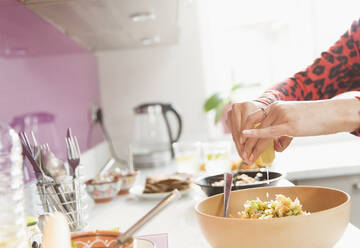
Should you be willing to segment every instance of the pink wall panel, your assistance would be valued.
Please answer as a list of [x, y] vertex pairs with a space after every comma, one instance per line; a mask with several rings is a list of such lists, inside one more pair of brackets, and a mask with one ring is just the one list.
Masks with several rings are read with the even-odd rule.
[[[59, 156], [64, 158], [65, 152], [64, 138], [67, 127], [71, 127], [78, 138], [82, 150], [88, 149], [87, 142], [90, 126], [90, 107], [93, 102], [99, 105], [99, 93], [96, 57], [69, 38], [65, 36], [39, 17], [34, 14], [21, 4], [11, 0], [0, 0], [0, 120], [10, 123], [14, 117], [25, 113], [42, 111], [53, 113], [56, 117], [54, 125], [44, 127], [40, 125], [37, 134], [40, 142], [49, 142], [57, 151]], [[92, 133], [93, 145], [101, 139], [101, 133], [95, 129], [96, 133]], [[53, 132], [57, 138], [52, 137]]]

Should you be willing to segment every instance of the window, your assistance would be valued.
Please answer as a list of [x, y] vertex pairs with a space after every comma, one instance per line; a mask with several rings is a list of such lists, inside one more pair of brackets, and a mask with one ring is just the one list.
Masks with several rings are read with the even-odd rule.
[[256, 97], [266, 88], [273, 84], [293, 75], [293, 74], [311, 64], [315, 58], [319, 56], [321, 52], [328, 49], [350, 26], [352, 22], [360, 17], [360, 1], [356, 0], [333, 1], [319, 0], [265, 0], [249, 1], [227, 0], [202, 0], [200, 4], [200, 23], [202, 32], [203, 52], [207, 95], [216, 91], [229, 89], [234, 82], [241, 82], [248, 84], [261, 83], [262, 87], [251, 90], [238, 96], [241, 100]]

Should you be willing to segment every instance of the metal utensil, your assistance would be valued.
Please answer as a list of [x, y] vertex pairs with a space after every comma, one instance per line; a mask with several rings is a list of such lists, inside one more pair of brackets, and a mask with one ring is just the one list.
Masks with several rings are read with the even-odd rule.
[[96, 175], [95, 178], [95, 180], [101, 180], [112, 167], [115, 163], [116, 162], [114, 158], [110, 158], [105, 164], [99, 171]]
[[175, 189], [152, 209], [138, 221], [125, 232], [117, 237], [117, 243], [110, 248], [115, 248], [122, 244], [123, 244], [132, 237], [134, 233], [153, 217], [155, 215], [159, 212], [172, 201], [176, 199], [180, 198], [181, 194], [180, 193], [177, 189]]
[[24, 132], [20, 133], [22, 134], [24, 140], [29, 152], [30, 152], [33, 157], [34, 157], [35, 154], [34, 153], [31, 145], [28, 138], [26, 133]]
[[[29, 160], [34, 169], [38, 181], [37, 186], [43, 207], [46, 212], [59, 211], [64, 214], [71, 228], [75, 230], [78, 218], [74, 215], [79, 215], [77, 211], [79, 209], [77, 200], [78, 198], [73, 189], [66, 190], [67, 185], [62, 178], [67, 178], [66, 168], [61, 160], [57, 159], [55, 155], [51, 152], [49, 147], [47, 144], [43, 145], [39, 145], [35, 136], [34, 132], [31, 132], [32, 144], [30, 141], [26, 133], [20, 133], [20, 137], [24, 153]], [[71, 177], [71, 182], [73, 178]]]
[[27, 157], [31, 164], [35, 173], [36, 178], [39, 180], [41, 176], [41, 172], [39, 168], [39, 166], [35, 159], [33, 158], [32, 154], [28, 149], [27, 145], [23, 139], [21, 137], [21, 141], [24, 154]]
[[55, 157], [55, 155], [49, 150], [42, 148], [40, 154], [43, 158], [41, 159], [42, 163], [41, 167], [46, 176], [52, 178], [54, 183], [53, 187], [59, 199], [61, 204], [63, 204], [64, 209], [69, 213], [71, 213], [72, 212], [74, 208], [71, 204], [72, 200], [73, 197], [68, 194], [66, 194], [64, 190], [61, 186], [61, 180], [58, 180], [64, 176], [66, 177], [66, 169], [61, 161]]
[[67, 171], [63, 161], [62, 161], [56, 157], [54, 153], [53, 153], [49, 150], [47, 148], [43, 147], [41, 150], [43, 157], [44, 167], [44, 171], [47, 175], [51, 177], [56, 181], [58, 181], [57, 179], [62, 176], [66, 176], [67, 175]]
[[[72, 133], [71, 128], [68, 128], [65, 140], [67, 153], [68, 163], [71, 168], [73, 172], [73, 175], [72, 175], [74, 179], [78, 178], [79, 174], [78, 170], [77, 169], [80, 164], [80, 156], [81, 154], [78, 142], [76, 136], [73, 136]], [[80, 212], [80, 205], [79, 200], [80, 190], [81, 190], [75, 182], [75, 179], [73, 182], [74, 194], [71, 198], [77, 199], [74, 203], [74, 209], [77, 214], [77, 219], [79, 220], [81, 216], [80, 215], [79, 210]]]
[[230, 198], [232, 183], [233, 176], [232, 173], [224, 173], [224, 208], [223, 217], [227, 217], [228, 213], [228, 206]]
[[68, 128], [67, 132], [67, 136], [65, 139], [67, 152], [68, 162], [73, 171], [73, 176], [76, 177], [77, 177], [77, 167], [79, 166], [80, 162], [80, 156], [81, 154], [78, 142], [76, 136], [73, 136], [70, 128]]
[[63, 177], [61, 176], [66, 176], [66, 171], [64, 166], [63, 168], [63, 163], [57, 159], [53, 153], [47, 150], [41, 149], [39, 156], [40, 155], [41, 156], [39, 160], [40, 160], [40, 168], [47, 178], [51, 178], [51, 182], [52, 181], [56, 183], [59, 183], [59, 178]]

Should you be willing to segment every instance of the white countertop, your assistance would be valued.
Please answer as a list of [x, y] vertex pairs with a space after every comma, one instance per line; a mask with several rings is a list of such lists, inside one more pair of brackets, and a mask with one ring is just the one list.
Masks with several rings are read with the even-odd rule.
[[[325, 139], [321, 142], [308, 142], [309, 140], [298, 139], [285, 151], [277, 156], [275, 163], [274, 170], [286, 172], [288, 179], [304, 179], [355, 174], [360, 174], [360, 156], [358, 155], [360, 150], [360, 138], [349, 135], [342, 135], [343, 138], [329, 142]], [[199, 188], [195, 187], [190, 194], [173, 203], [140, 230], [137, 235], [168, 233], [170, 248], [187, 247], [192, 248], [209, 247], [201, 232], [196, 220], [194, 209], [195, 204], [205, 197]], [[90, 213], [90, 229], [111, 229], [118, 226], [122, 232], [134, 223], [149, 210], [156, 205], [156, 201], [138, 199], [129, 195], [127, 196], [119, 196], [110, 203], [96, 204], [94, 209]], [[106, 144], [102, 144], [97, 147], [98, 152], [88, 152], [87, 156], [83, 160], [84, 164], [95, 165], [89, 166], [85, 176], [90, 176], [98, 170], [98, 167], [105, 163], [108, 156]], [[344, 248], [353, 247], [354, 243], [360, 239], [360, 230], [350, 223], [343, 237], [334, 248]], [[161, 168], [148, 170], [155, 173], [161, 172], [166, 173], [171, 173], [166, 169]]]
[[[193, 248], [202, 248], [210, 247], [203, 236], [197, 222], [194, 207], [205, 196], [198, 186], [194, 186], [189, 194], [183, 197], [177, 201], [172, 203], [142, 228], [136, 235], [144, 235], [151, 234], [168, 233], [169, 243], [169, 248], [182, 248], [186, 247]], [[127, 196], [120, 196], [108, 203], [97, 204], [90, 214], [91, 219], [90, 226], [91, 229], [111, 229], [118, 226], [120, 231], [124, 231], [134, 223], [148, 211], [156, 205], [158, 201], [139, 199], [129, 195]], [[334, 248], [344, 248], [353, 247], [354, 242], [360, 240], [360, 230], [350, 224], [349, 225], [343, 237]], [[291, 185], [289, 182], [284, 180], [281, 185]]]
[[274, 163], [274, 170], [284, 172], [286, 173], [286, 178], [290, 180], [297, 179], [304, 179], [328, 177], [360, 174], [360, 138], [347, 134], [338, 134], [334, 137], [297, 138], [284, 152], [276, 154], [276, 159]]

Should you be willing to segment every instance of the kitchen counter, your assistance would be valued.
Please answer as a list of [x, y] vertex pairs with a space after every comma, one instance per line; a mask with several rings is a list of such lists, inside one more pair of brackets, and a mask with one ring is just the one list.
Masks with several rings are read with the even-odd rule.
[[[316, 178], [323, 177], [360, 174], [360, 160], [357, 155], [360, 150], [360, 139], [347, 134], [343, 134], [335, 143], [334, 140], [328, 140], [321, 138], [322, 142], [307, 142], [310, 140], [296, 139], [290, 147], [281, 154], [277, 154], [274, 169], [287, 173], [287, 179], [294, 180]], [[140, 230], [137, 235], [168, 233], [169, 243], [170, 248], [186, 247], [195, 248], [209, 247], [198, 226], [194, 209], [195, 204], [205, 197], [202, 191], [195, 186], [192, 190], [189, 195], [183, 197], [169, 206]], [[96, 204], [90, 213], [90, 229], [111, 229], [115, 227], [119, 227], [123, 231], [127, 229], [149, 210], [156, 205], [157, 201], [138, 199], [130, 195], [126, 196], [119, 196], [111, 202], [102, 204]], [[82, 162], [89, 167], [85, 171], [85, 178], [91, 178], [106, 161], [110, 155], [106, 144], [102, 143], [96, 147], [91, 151], [86, 152], [82, 158]], [[360, 230], [350, 223], [343, 237], [334, 248], [345, 248], [352, 247], [355, 242], [360, 240]], [[175, 166], [171, 166], [167, 168], [152, 169], [141, 173], [142, 177], [140, 181], [144, 179], [144, 174], [152, 172], [170, 173], [174, 170]], [[283, 180], [284, 185], [290, 185], [289, 181]]]
[[353, 175], [360, 175], [360, 158], [358, 154], [360, 150], [360, 138], [347, 134], [336, 134], [338, 135], [331, 136], [304, 138], [298, 138], [294, 139], [291, 145], [283, 152], [277, 154], [273, 169], [277, 171], [285, 172], [287, 180], [295, 180], [330, 177]]
[[[194, 209], [195, 204], [204, 198], [205, 194], [197, 186], [193, 186], [188, 195], [184, 196], [176, 202], [172, 203], [141, 229], [136, 235], [144, 235], [151, 234], [168, 233], [169, 243], [169, 248], [182, 248], [186, 247], [193, 248], [203, 248], [210, 247], [203, 236], [197, 223], [196, 216]], [[157, 200], [147, 200], [139, 199], [133, 196], [130, 195], [126, 196], [119, 196], [111, 202], [96, 205], [90, 214], [91, 219], [90, 224], [90, 229], [111, 229], [118, 226], [122, 232], [127, 229], [149, 210], [157, 204]], [[345, 248], [352, 247], [355, 242], [360, 240], [360, 230], [350, 224], [349, 225], [343, 237], [334, 248]], [[283, 180], [281, 186], [293, 185], [289, 181]]]

